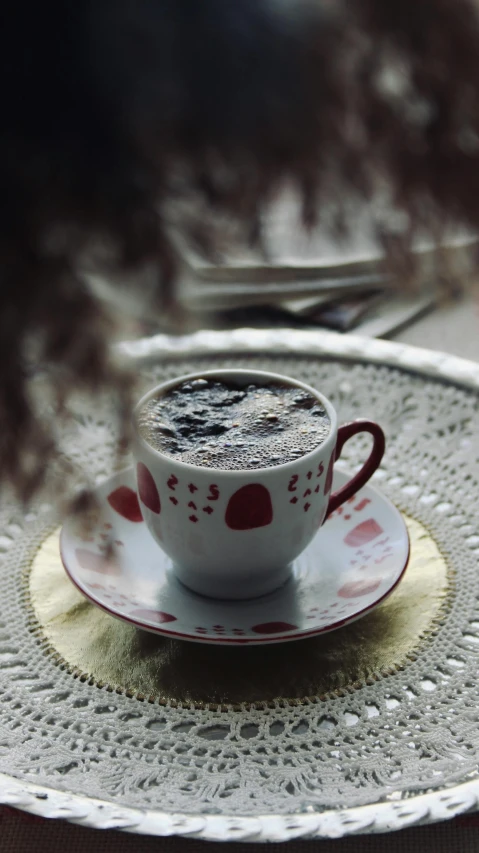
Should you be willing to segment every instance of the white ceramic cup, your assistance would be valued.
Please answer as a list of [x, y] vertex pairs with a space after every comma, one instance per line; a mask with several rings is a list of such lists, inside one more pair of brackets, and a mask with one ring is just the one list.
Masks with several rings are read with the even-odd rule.
[[[263, 595], [284, 584], [290, 576], [294, 559], [307, 547], [327, 517], [366, 483], [380, 463], [385, 445], [383, 432], [375, 422], [360, 420], [338, 428], [336, 412], [330, 401], [313, 388], [299, 381], [270, 372], [240, 369], [220, 369], [183, 376], [160, 385], [148, 392], [135, 407], [133, 417], [137, 488], [143, 517], [152, 536], [173, 562], [172, 570], [182, 583], [199, 594], [223, 599], [248, 599]], [[198, 378], [209, 378], [244, 387], [250, 384], [263, 385], [282, 383], [306, 391], [318, 400], [327, 411], [331, 425], [328, 437], [312, 451], [291, 462], [255, 470], [223, 470], [197, 466], [169, 456], [155, 449], [145, 441], [138, 429], [138, 414], [147, 402], [177, 386]], [[359, 472], [339, 491], [330, 496], [334, 461], [338, 458], [346, 440], [363, 430], [372, 434], [374, 443], [369, 457]]]

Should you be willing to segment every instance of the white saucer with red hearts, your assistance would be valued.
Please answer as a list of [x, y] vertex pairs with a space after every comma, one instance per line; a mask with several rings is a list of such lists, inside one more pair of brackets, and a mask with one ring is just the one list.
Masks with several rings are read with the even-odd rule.
[[[153, 540], [144, 523], [136, 493], [133, 468], [113, 476], [97, 487], [99, 506], [93, 527], [87, 535], [76, 517], [67, 518], [60, 537], [61, 558], [67, 573], [74, 584], [90, 601], [108, 613], [141, 629], [174, 639], [228, 645], [267, 644], [303, 639], [339, 628], [371, 611], [390, 595], [403, 576], [409, 559], [409, 537], [403, 518], [395, 506], [376, 489], [368, 485], [329, 518], [309, 546], [294, 563], [292, 576], [286, 584], [268, 595], [246, 601], [227, 601], [202, 597], [184, 586], [171, 574], [171, 561]], [[339, 470], [334, 471], [334, 490], [351, 477]]]

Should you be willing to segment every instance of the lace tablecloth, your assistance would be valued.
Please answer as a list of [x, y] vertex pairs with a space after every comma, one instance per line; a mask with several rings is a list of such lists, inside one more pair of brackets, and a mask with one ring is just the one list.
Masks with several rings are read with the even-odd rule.
[[[454, 686], [458, 696], [463, 692], [458, 686], [464, 678], [463, 670], [475, 653], [474, 647], [465, 643], [460, 653], [452, 635], [448, 635], [446, 653], [448, 663], [436, 660], [435, 676], [431, 677], [434, 655], [430, 653], [423, 675], [423, 695], [417, 705], [417, 715], [415, 723], [409, 711], [402, 720], [396, 709], [408, 698], [408, 683], [413, 671], [407, 668], [391, 692], [384, 680], [382, 686], [371, 685], [368, 707], [377, 709], [364, 716], [365, 694], [353, 700], [347, 695], [342, 709], [336, 704], [334, 713], [348, 715], [349, 726], [343, 727], [339, 733], [335, 726], [336, 718], [330, 709], [324, 709], [318, 719], [317, 710], [305, 706], [302, 712], [296, 710], [289, 725], [297, 728], [283, 736], [284, 726], [281, 713], [271, 715], [270, 726], [277, 726], [281, 757], [281, 773], [277, 772], [278, 763], [272, 754], [271, 772], [263, 777], [264, 796], [281, 811], [281, 798], [293, 796], [298, 792], [298, 785], [304, 784], [304, 800], [308, 799], [307, 791], [313, 779], [317, 783], [321, 757], [314, 746], [313, 720], [322, 720], [323, 727], [330, 725], [331, 733], [327, 759], [327, 786], [333, 799], [330, 805], [335, 806], [334, 797], [347, 801], [349, 786], [356, 802], [361, 800], [361, 786], [364, 786], [365, 802], [370, 801], [371, 784], [382, 790], [395, 778], [399, 789], [403, 784], [410, 791], [413, 778], [421, 791], [434, 784], [434, 774], [454, 784], [454, 773], [462, 780], [477, 773], [477, 757], [467, 737], [467, 729], [474, 725], [477, 706], [473, 696], [475, 685], [466, 681], [463, 713], [456, 726], [450, 703], [444, 714], [444, 726], [437, 726], [441, 714], [441, 698]], [[373, 414], [389, 429], [391, 451], [386, 465], [383, 486], [404, 509], [411, 509], [433, 529], [440, 542], [442, 531], [437, 511], [438, 501], [433, 499], [428, 502], [419, 500], [448, 486], [453, 500], [460, 500], [460, 490], [474, 490], [475, 484], [467, 481], [467, 443], [455, 455], [452, 463], [446, 457], [441, 442], [449, 447], [454, 437], [454, 426], [459, 420], [463, 425], [462, 441], [470, 441], [477, 422], [476, 405], [473, 396], [451, 387], [445, 391], [432, 383], [422, 383], [421, 392], [410, 401], [406, 392], [412, 383], [401, 374], [395, 375], [395, 393], [388, 393], [392, 372], [385, 368], [358, 365], [353, 371], [347, 370], [339, 383], [337, 374], [332, 389], [325, 388], [339, 406], [342, 419], [356, 413], [357, 407], [365, 402], [365, 389], [369, 388], [368, 404], [372, 410], [361, 414]], [[129, 700], [95, 701], [92, 709], [97, 721], [95, 740], [96, 755], [89, 754], [85, 762], [85, 750], [79, 760], [72, 759], [72, 743], [80, 752], [91, 736], [94, 717], [81, 711], [90, 703], [85, 695], [86, 705], [82, 705], [81, 691], [71, 690], [70, 695], [77, 712], [58, 720], [58, 708], [70, 700], [67, 676], [60, 676], [54, 686], [50, 681], [52, 672], [45, 669], [43, 683], [37, 684], [33, 690], [24, 671], [18, 676], [23, 664], [15, 659], [18, 649], [14, 645], [3, 653], [12, 655], [12, 675], [17, 684], [24, 678], [26, 683], [20, 688], [31, 695], [28, 710], [31, 719], [30, 734], [24, 740], [26, 760], [31, 774], [32, 740], [38, 743], [38, 754], [32, 752], [42, 773], [57, 775], [61, 788], [68, 790], [71, 779], [76, 789], [84, 783], [85, 792], [100, 797], [113, 785], [117, 792], [127, 791], [130, 781], [124, 771], [126, 750], [145, 749], [145, 733], [141, 733], [141, 742], [122, 744], [118, 736], [120, 715], [130, 715], [134, 731], [136, 714]], [[384, 849], [382, 845], [386, 842], [391, 851], [409, 848], [420, 850], [476, 850], [472, 845], [479, 831], [474, 816], [443, 825], [403, 830], [387, 839], [368, 837], [320, 842], [322, 849], [369, 851]], [[28, 836], [48, 839], [49, 849], [54, 850], [67, 843], [74, 849], [86, 849], [87, 844], [95, 843], [96, 849], [110, 849], [108, 845], [115, 843], [115, 850], [149, 849], [147, 839], [107, 834], [92, 837], [92, 832], [55, 822], [46, 827], [31, 817], [15, 817], [13, 812], [2, 810], [2, 851], [16, 850], [15, 843], [21, 844]], [[200, 795], [214, 805], [215, 797], [228, 796], [227, 763], [231, 762], [230, 783], [233, 791], [238, 792], [234, 768], [243, 760], [248, 765], [248, 755], [261, 753], [255, 742], [265, 721], [251, 718], [248, 722], [250, 728], [249, 737], [242, 738], [243, 758], [238, 753], [238, 738], [235, 746], [230, 744], [230, 755], [224, 748], [224, 720], [217, 717], [218, 738], [208, 738], [201, 743], [201, 733], [196, 732], [195, 748], [203, 751], [203, 757], [219, 769], [222, 782], [218, 786], [218, 774], [212, 778], [210, 791], [202, 790]], [[438, 429], [440, 434], [426, 453], [428, 474], [431, 478], [430, 489], [425, 491], [420, 485], [421, 469], [415, 458], [415, 438], [401, 429], [401, 416], [408, 405], [415, 407], [417, 418], [430, 418], [431, 433]], [[181, 745], [191, 728], [182, 732], [181, 726], [188, 725], [188, 712], [184, 708], [177, 718], [162, 725], [158, 708], [151, 708], [148, 714], [151, 736], [162, 740], [167, 750], [176, 751], [174, 761], [181, 765]], [[88, 762], [102, 762], [102, 753], [110, 756], [105, 765], [104, 791], [90, 789], [87, 768]], [[156, 849], [167, 851], [200, 849], [196, 841], [166, 839], [152, 841]], [[382, 724], [377, 734], [378, 750], [371, 749], [371, 744], [361, 744], [361, 734], [367, 724], [370, 730], [376, 716], [382, 716]], [[356, 774], [345, 779], [341, 766], [334, 770], [334, 751], [348, 751], [351, 768], [356, 767]], [[101, 474], [109, 464], [102, 445], [97, 441], [90, 454], [94, 469]], [[407, 334], [422, 336], [421, 345], [441, 346], [442, 340], [434, 340], [434, 325], [430, 319], [427, 323], [427, 330], [411, 329]], [[474, 521], [466, 533], [471, 541], [464, 550], [463, 571], [474, 570], [469, 553], [476, 547]], [[143, 791], [162, 784], [156, 766], [143, 776]], [[0, 742], [1, 771], [7, 772], [9, 758], [5, 752], [9, 745], [8, 727]], [[414, 475], [408, 483], [399, 476], [399, 481], [394, 483], [393, 471], [402, 472], [401, 459], [406, 458]], [[182, 795], [185, 801], [195, 795], [195, 781], [185, 770]], [[456, 351], [460, 352], [465, 339], [460, 326], [461, 314], [457, 326]], [[395, 746], [396, 771], [388, 760], [387, 742]], [[327, 367], [323, 364], [315, 367], [319, 380], [327, 384]], [[65, 762], [62, 770], [58, 762], [59, 739], [64, 741]], [[289, 842], [287, 850], [304, 849], [310, 843]], [[46, 731], [53, 721], [52, 741], [40, 732], [43, 727]], [[22, 767], [22, 749], [15, 754], [15, 767]], [[288, 774], [288, 740], [290, 745], [293, 771]], [[464, 309], [463, 320], [469, 324], [472, 314], [470, 309]], [[360, 454], [362, 448], [358, 447], [352, 451], [350, 462], [355, 464], [355, 454]], [[450, 410], [453, 400], [456, 405], [456, 414], [451, 421]], [[164, 808], [168, 807], [168, 788], [164, 789]], [[179, 792], [170, 789], [171, 796], [177, 804]], [[451, 517], [451, 507], [443, 506], [445, 517]], [[465, 591], [466, 605], [473, 607], [473, 603]], [[91, 425], [86, 418], [84, 425], [86, 434]], [[291, 365], [283, 365], [284, 372], [291, 372]], [[461, 526], [467, 525], [469, 519], [461, 518]], [[49, 753], [56, 756], [50, 767]], [[96, 430], [101, 429], [101, 419], [97, 419]], [[314, 379], [307, 366], [309, 382]], [[294, 817], [290, 823], [294, 837]], [[209, 718], [208, 725], [212, 731], [213, 721]], [[111, 740], [115, 740], [115, 750], [111, 749]], [[325, 748], [325, 740], [321, 738], [321, 748]], [[435, 768], [430, 760], [433, 755], [436, 763]], [[473, 346], [468, 335], [467, 347]], [[443, 676], [438, 678], [438, 664]], [[15, 712], [10, 719], [15, 726]], [[464, 547], [459, 536], [458, 547]], [[48, 713], [48, 700], [51, 707], [49, 720]], [[427, 767], [425, 776], [420, 767]], [[295, 364], [296, 373], [302, 366]], [[374, 391], [370, 390], [374, 376]], [[302, 768], [299, 780], [298, 765]], [[232, 850], [239, 851], [241, 847], [236, 846]], [[472, 626], [470, 637], [475, 636]], [[95, 774], [96, 785], [100, 777]], [[308, 754], [311, 758], [308, 771]], [[248, 844], [248, 851], [255, 848]], [[400, 433], [400, 442], [395, 441]], [[449, 502], [444, 498], [442, 505]], [[451, 731], [454, 741], [451, 745]], [[472, 613], [471, 624], [475, 621]]]

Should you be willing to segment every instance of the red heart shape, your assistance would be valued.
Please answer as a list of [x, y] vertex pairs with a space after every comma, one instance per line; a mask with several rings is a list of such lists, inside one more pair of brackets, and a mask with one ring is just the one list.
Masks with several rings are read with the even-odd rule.
[[354, 529], [347, 534], [344, 540], [345, 544], [351, 547], [358, 548], [374, 539], [383, 533], [383, 530], [377, 522], [373, 519], [368, 519], [355, 527]]
[[177, 621], [177, 617], [174, 616], [168, 613], [151, 609], [137, 609], [132, 611], [131, 615], [139, 619], [144, 619], [157, 622], [158, 624], [169, 623], [167, 622]]
[[122, 573], [118, 565], [114, 560], [105, 558], [103, 555], [93, 552], [87, 549], [82, 549], [80, 548], [75, 550], [75, 555], [79, 565], [83, 568], [97, 573], [116, 576]]
[[144, 463], [140, 462], [137, 465], [137, 478], [139, 495], [141, 500], [146, 507], [156, 514], [160, 514], [161, 510], [161, 506], [160, 497], [155, 482], [151, 473]]
[[110, 505], [119, 515], [132, 522], [138, 523], [143, 521], [142, 515], [136, 492], [130, 488], [125, 486], [121, 486], [108, 495], [107, 501]]
[[373, 579], [367, 580], [367, 579], [346, 583], [338, 592], [338, 596], [345, 598], [353, 598], [362, 596], [374, 592], [380, 585], [382, 581], [382, 578], [378, 579]]
[[234, 493], [228, 503], [225, 516], [225, 523], [232, 530], [250, 530], [269, 525], [273, 518], [273, 511], [271, 497], [267, 488], [260, 484], [248, 484]]
[[252, 631], [259, 634], [270, 634], [281, 633], [296, 630], [298, 626], [283, 622], [271, 622], [269, 623], [263, 623], [252, 627]]
[[333, 452], [328, 467], [324, 487], [324, 495], [328, 494], [331, 489], [333, 480], [333, 473], [335, 458], [335, 452]]

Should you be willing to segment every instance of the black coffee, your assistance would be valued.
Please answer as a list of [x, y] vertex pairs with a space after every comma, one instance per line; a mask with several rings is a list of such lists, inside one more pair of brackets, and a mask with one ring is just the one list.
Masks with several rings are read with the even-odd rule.
[[325, 409], [315, 397], [297, 387], [271, 383], [265, 386], [250, 385], [243, 387], [211, 379], [197, 379], [176, 387], [165, 394], [149, 400], [141, 410], [138, 419], [140, 434], [154, 448], [179, 460], [200, 466], [226, 470], [263, 468], [278, 465], [295, 460], [313, 450], [326, 439], [330, 431], [330, 420]]

